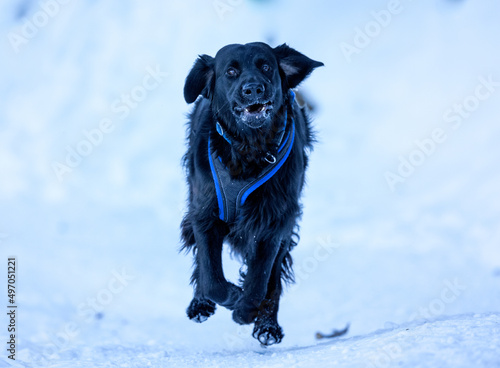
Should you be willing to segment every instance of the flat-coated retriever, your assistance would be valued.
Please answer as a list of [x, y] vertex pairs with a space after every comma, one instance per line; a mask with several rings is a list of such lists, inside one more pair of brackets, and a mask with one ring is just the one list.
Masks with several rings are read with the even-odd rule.
[[[193, 249], [195, 266], [191, 281], [194, 286], [194, 297], [187, 309], [188, 317], [197, 322], [203, 322], [214, 313], [217, 304], [232, 310], [233, 320], [240, 324], [255, 323], [253, 336], [265, 345], [280, 343], [284, 333], [276, 320], [283, 281], [293, 281], [292, 260], [289, 252], [297, 243], [297, 221], [301, 214], [300, 197], [304, 182], [308, 151], [312, 146], [313, 139], [310, 124], [305, 112], [294, 100], [294, 88], [322, 63], [311, 59], [284, 44], [273, 48], [262, 42], [244, 44], [234, 44], [223, 47], [215, 56], [200, 55], [185, 81], [184, 96], [187, 103], [197, 102], [189, 117], [188, 132], [188, 149], [184, 159], [189, 187], [188, 210], [181, 224], [184, 249]], [[223, 242], [231, 245], [232, 251], [241, 257], [247, 272], [242, 272], [241, 287], [225, 280], [221, 258]]]

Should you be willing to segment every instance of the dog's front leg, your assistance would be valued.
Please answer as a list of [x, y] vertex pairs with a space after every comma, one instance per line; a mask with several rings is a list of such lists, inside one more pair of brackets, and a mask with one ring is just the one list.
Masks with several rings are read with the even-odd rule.
[[267, 292], [267, 286], [270, 278], [272, 267], [274, 263], [280, 247], [280, 239], [266, 240], [257, 241], [250, 246], [251, 252], [247, 256], [247, 262], [248, 268], [243, 285], [243, 295], [236, 305], [233, 312], [233, 320], [240, 324], [248, 324], [253, 322], [258, 315], [259, 308]]
[[235, 285], [227, 281], [223, 272], [221, 254], [224, 235], [222, 227], [215, 225], [201, 230], [199, 225], [193, 227], [196, 244], [195, 269], [193, 276], [193, 280], [195, 283], [195, 299], [204, 300], [209, 300], [232, 310], [241, 295], [241, 289]]

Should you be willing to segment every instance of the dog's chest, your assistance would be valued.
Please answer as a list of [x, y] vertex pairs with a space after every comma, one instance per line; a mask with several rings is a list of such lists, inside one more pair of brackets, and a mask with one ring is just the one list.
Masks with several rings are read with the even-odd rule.
[[241, 213], [241, 209], [244, 205], [250, 195], [271, 179], [280, 170], [287, 160], [292, 149], [295, 137], [295, 125], [292, 118], [291, 128], [284, 142], [279, 149], [277, 158], [271, 163], [255, 178], [241, 179], [235, 179], [214, 152], [211, 151], [210, 140], [208, 142], [208, 154], [212, 176], [215, 187], [219, 212], [219, 218], [223, 221], [228, 223], [237, 221]]

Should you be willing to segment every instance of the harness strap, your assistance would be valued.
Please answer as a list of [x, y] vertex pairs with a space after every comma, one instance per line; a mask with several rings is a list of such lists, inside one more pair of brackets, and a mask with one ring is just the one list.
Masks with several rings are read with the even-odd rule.
[[228, 133], [222, 128], [221, 124], [217, 121], [216, 124], [216, 130], [219, 134], [220, 135], [231, 145], [232, 143], [232, 139], [230, 138]]
[[219, 159], [215, 152], [211, 152], [211, 141], [209, 136], [208, 143], [208, 154], [211, 171], [215, 186], [219, 210], [219, 217], [222, 221], [229, 222], [235, 221], [240, 210], [240, 207], [243, 206], [249, 195], [274, 176], [286, 161], [289, 156], [292, 149], [295, 137], [295, 123], [292, 117], [291, 128], [284, 141], [279, 148], [275, 163], [270, 163], [256, 178], [240, 179], [232, 178], [229, 172]]

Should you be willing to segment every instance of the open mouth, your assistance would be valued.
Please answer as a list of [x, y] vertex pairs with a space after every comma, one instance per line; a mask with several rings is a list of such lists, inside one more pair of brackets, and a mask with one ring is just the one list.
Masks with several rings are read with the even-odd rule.
[[245, 107], [235, 106], [234, 110], [241, 120], [251, 126], [262, 125], [265, 120], [270, 117], [270, 114], [273, 108], [273, 103], [270, 101], [263, 103], [256, 103], [248, 105]]
[[246, 113], [251, 114], [257, 114], [265, 112], [270, 105], [269, 101], [268, 103], [264, 104], [256, 103], [258, 104], [253, 104], [248, 106], [244, 109]]

